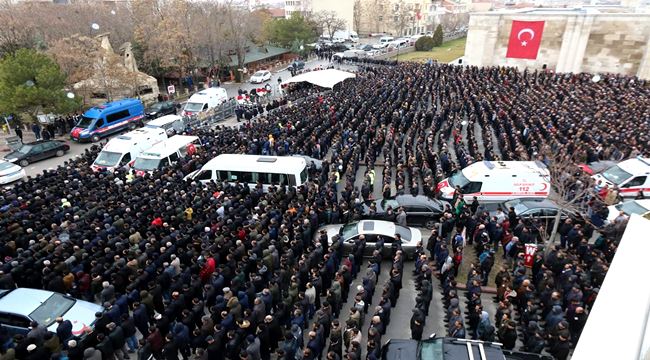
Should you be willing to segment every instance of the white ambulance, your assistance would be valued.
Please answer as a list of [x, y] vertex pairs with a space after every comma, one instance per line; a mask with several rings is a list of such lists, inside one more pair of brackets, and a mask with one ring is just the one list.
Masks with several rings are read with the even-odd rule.
[[645, 197], [650, 197], [650, 158], [646, 158], [639, 156], [638, 157], [626, 160], [612, 166], [600, 173], [592, 176], [596, 183], [596, 186], [601, 187], [607, 185], [612, 188], [615, 184], [619, 189], [619, 193], [622, 198], [635, 198], [641, 190]]
[[123, 167], [127, 168], [131, 166], [136, 158], [144, 151], [148, 149], [157, 143], [167, 139], [167, 134], [164, 128], [140, 128], [113, 138], [104, 146], [91, 166], [94, 171], [100, 171], [104, 170], [113, 171], [117, 168]]
[[166, 166], [173, 165], [180, 159], [188, 155], [194, 155], [198, 149], [203, 145], [197, 136], [176, 135], [158, 143], [142, 153], [137, 157], [132, 167], [135, 171], [135, 175], [143, 176], [147, 173], [153, 173], [156, 169], [160, 169]]
[[461, 170], [454, 173], [448, 178], [438, 183], [437, 191], [442, 199], [452, 200], [456, 186], [459, 186], [467, 202], [471, 201], [475, 195], [480, 202], [498, 202], [518, 198], [547, 198], [550, 192], [550, 177], [549, 172], [545, 165], [538, 161], [484, 161], [474, 163]]

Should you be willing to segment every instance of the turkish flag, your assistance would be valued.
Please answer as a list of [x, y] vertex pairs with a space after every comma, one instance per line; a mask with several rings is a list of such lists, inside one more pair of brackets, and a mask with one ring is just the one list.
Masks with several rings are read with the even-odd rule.
[[545, 21], [521, 21], [513, 20], [506, 56], [508, 58], [532, 59], [536, 59], [541, 42], [542, 34]]

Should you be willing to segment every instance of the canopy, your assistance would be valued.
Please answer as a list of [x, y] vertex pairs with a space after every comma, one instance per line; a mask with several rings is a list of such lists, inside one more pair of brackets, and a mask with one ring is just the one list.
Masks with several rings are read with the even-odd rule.
[[285, 85], [291, 83], [304, 82], [308, 82], [315, 85], [326, 88], [333, 88], [333, 86], [349, 78], [354, 78], [357, 76], [352, 73], [335, 69], [327, 69], [323, 70], [311, 71], [296, 76], [282, 82], [281, 85]]

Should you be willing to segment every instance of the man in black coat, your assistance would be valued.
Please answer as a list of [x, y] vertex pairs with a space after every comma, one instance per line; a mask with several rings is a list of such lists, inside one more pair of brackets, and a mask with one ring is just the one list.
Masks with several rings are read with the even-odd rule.
[[109, 323], [107, 326], [107, 330], [110, 331], [108, 338], [110, 339], [112, 347], [113, 347], [114, 353], [117, 358], [129, 359], [129, 357], [126, 348], [126, 342], [123, 329], [119, 326], [114, 323]]
[[410, 321], [410, 327], [412, 336], [411, 336], [413, 340], [418, 340], [418, 341], [422, 339], [422, 335], [424, 328], [425, 322], [425, 318], [421, 310], [416, 308], [412, 310], [413, 314]]

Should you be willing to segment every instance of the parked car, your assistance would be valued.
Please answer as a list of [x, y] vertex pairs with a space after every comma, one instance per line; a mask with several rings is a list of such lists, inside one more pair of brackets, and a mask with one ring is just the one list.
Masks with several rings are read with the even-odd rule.
[[358, 47], [359, 50], [367, 51], [372, 50], [372, 45], [368, 44], [363, 44]]
[[620, 212], [622, 212], [629, 217], [630, 215], [634, 214], [643, 215], [648, 212], [650, 212], [650, 199], [644, 199], [640, 200], [633, 200], [624, 202], [614, 205], [608, 206], [608, 214], [607, 219], [610, 224], [619, 216]]
[[272, 75], [270, 71], [266, 70], [260, 70], [255, 73], [251, 76], [250, 81], [252, 83], [263, 83], [271, 80]]
[[290, 69], [292, 66], [294, 70], [300, 70], [304, 69], [305, 65], [304, 61], [300, 60], [295, 60], [289, 65]]
[[598, 161], [585, 164], [578, 164], [579, 168], [589, 175], [593, 175], [598, 174], [611, 167], [617, 164], [617, 161], [607, 160], [601, 160], [603, 161]]
[[[433, 229], [436, 223], [440, 218], [444, 211], [446, 203], [439, 200], [429, 198], [423, 195], [414, 196], [410, 195], [402, 195], [387, 199], [377, 199], [373, 201], [366, 202], [363, 206], [363, 217], [376, 219], [389, 220], [388, 209], [391, 209], [396, 216], [398, 207], [403, 207], [407, 215], [407, 224], [410, 226], [423, 226], [429, 229]], [[370, 211], [374, 204], [375, 211]]]
[[21, 179], [26, 176], [24, 169], [17, 165], [0, 159], [0, 184], [7, 184]]
[[177, 111], [177, 104], [173, 101], [164, 101], [155, 103], [148, 107], [145, 111], [146, 117], [149, 119], [154, 119], [166, 115], [175, 115]]
[[38, 141], [24, 144], [16, 150], [4, 156], [4, 160], [13, 163], [17, 163], [21, 166], [24, 167], [34, 162], [56, 156], [59, 157], [64, 155], [70, 148], [68, 144], [59, 140], [48, 140], [46, 141]]
[[95, 313], [105, 311], [102, 306], [89, 302], [76, 299], [66, 295], [50, 291], [27, 288], [18, 288], [10, 290], [0, 290], [0, 323], [11, 335], [20, 334], [26, 335], [30, 330], [31, 322], [35, 321], [46, 328], [51, 332], [55, 333], [58, 326], [56, 317], [61, 317], [72, 322], [72, 335], [77, 336], [83, 336], [88, 328], [92, 329], [95, 321]]
[[383, 257], [389, 257], [391, 253], [391, 248], [395, 240], [395, 234], [400, 234], [401, 238], [401, 244], [403, 251], [407, 258], [413, 258], [417, 244], [422, 240], [421, 231], [415, 228], [401, 226], [392, 222], [379, 220], [362, 220], [352, 222], [345, 224], [333, 224], [320, 227], [314, 236], [317, 240], [320, 236], [322, 231], [326, 233], [328, 240], [328, 244], [332, 244], [335, 238], [342, 237], [343, 241], [344, 253], [349, 253], [353, 246], [356, 239], [363, 235], [366, 241], [364, 252], [365, 257], [371, 255], [375, 248], [376, 243], [381, 236], [384, 240]]
[[[553, 201], [547, 199], [539, 200], [531, 199], [533, 200], [522, 200], [517, 199], [504, 202], [505, 207], [501, 209], [507, 214], [510, 207], [513, 207], [516, 215], [523, 219], [532, 219], [553, 221], [559, 210], [560, 206]], [[565, 210], [560, 219], [565, 219], [569, 217], [581, 217], [578, 215]], [[497, 211], [490, 211], [490, 216], [494, 216]]]

